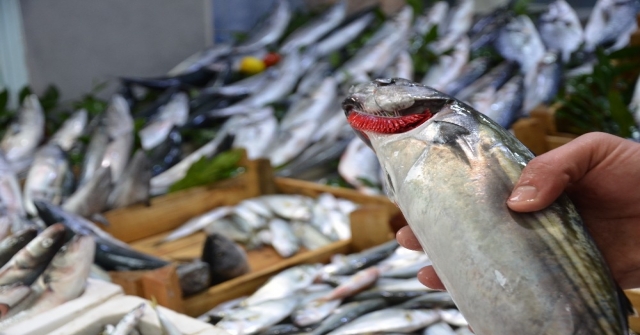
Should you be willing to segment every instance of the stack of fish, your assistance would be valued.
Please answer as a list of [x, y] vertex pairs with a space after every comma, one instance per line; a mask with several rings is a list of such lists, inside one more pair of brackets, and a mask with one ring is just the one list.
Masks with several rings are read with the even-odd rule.
[[177, 335], [181, 335], [183, 334], [154, 303], [152, 305], [154, 312], [159, 321], [161, 329], [156, 330], [152, 333], [147, 333], [140, 331], [139, 326], [140, 321], [146, 310], [147, 303], [143, 303], [138, 306], [123, 316], [116, 325], [109, 324], [105, 325], [103, 331], [96, 335], [149, 335], [156, 334]]
[[91, 236], [77, 234], [67, 241], [67, 229], [61, 224], [55, 224], [39, 233], [34, 229], [28, 228], [21, 231], [0, 241], [0, 315], [0, 330], [8, 326], [28, 319], [78, 297], [84, 292], [85, 287], [94, 258], [95, 244]]
[[289, 268], [272, 277], [252, 295], [223, 303], [198, 318], [212, 323], [233, 335], [270, 334], [292, 334], [303, 333], [319, 335], [328, 334], [415, 333], [423, 331], [427, 334], [468, 334], [467, 322], [455, 306], [448, 293], [432, 291], [420, 283], [416, 276], [419, 269], [430, 264], [428, 257], [422, 252], [411, 251], [398, 246], [394, 240], [351, 255], [336, 255], [329, 265], [307, 264]]

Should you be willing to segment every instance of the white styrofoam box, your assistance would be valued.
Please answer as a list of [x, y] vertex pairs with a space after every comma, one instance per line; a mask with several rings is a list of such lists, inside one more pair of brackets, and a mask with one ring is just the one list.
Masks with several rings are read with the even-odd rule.
[[[150, 301], [134, 296], [119, 296], [108, 300], [84, 314], [80, 317], [68, 322], [63, 326], [47, 334], [50, 335], [72, 335], [99, 334], [107, 324], [117, 324], [125, 315], [136, 307], [143, 303], [147, 303], [144, 313], [138, 325], [138, 328], [142, 334], [161, 334], [160, 324], [155, 312], [152, 308]], [[180, 330], [183, 335], [229, 335], [226, 331], [204, 322], [176, 312], [160, 306], [158, 307], [165, 316]]]
[[120, 286], [100, 280], [93, 279], [89, 278], [85, 290], [81, 296], [64, 304], [47, 311], [23, 320], [4, 329], [0, 330], [0, 334], [23, 335], [35, 335], [48, 334], [57, 328], [62, 326], [72, 320], [76, 319], [93, 308], [99, 305], [105, 301], [116, 296], [123, 296], [123, 291]]

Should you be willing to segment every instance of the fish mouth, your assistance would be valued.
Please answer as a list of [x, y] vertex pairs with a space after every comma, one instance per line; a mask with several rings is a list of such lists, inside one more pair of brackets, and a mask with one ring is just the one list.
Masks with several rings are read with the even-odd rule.
[[445, 106], [452, 98], [432, 88], [400, 78], [378, 79], [372, 82], [352, 88], [352, 94], [343, 101], [342, 106], [348, 121], [351, 126], [361, 138], [366, 136], [363, 132], [372, 132], [382, 134], [397, 134], [412, 130], [429, 120]]

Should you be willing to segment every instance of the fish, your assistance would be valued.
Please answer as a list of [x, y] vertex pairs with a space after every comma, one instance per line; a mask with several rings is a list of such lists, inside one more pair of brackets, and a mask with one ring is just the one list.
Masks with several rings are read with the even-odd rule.
[[323, 289], [315, 291], [307, 290], [298, 306], [292, 313], [290, 317], [296, 326], [301, 327], [310, 327], [321, 321], [329, 315], [342, 303], [342, 299], [326, 300], [320, 298], [332, 290], [330, 286], [326, 285], [322, 285]]
[[571, 5], [564, 0], [556, 0], [549, 4], [546, 12], [541, 15], [539, 19], [539, 25], [540, 37], [548, 50], [560, 53], [561, 60], [565, 63], [569, 62], [571, 55], [578, 50], [584, 39], [584, 32], [579, 17]]
[[279, 167], [282, 166], [293, 159], [302, 152], [308, 146], [310, 139], [309, 135], [318, 127], [318, 122], [311, 120], [304, 120], [285, 129], [281, 129], [278, 133], [268, 152], [267, 157], [273, 166]]
[[145, 311], [146, 304], [147, 303], [143, 302], [125, 315], [116, 325], [111, 335], [128, 335], [136, 327], [140, 320], [143, 316]]
[[221, 218], [210, 223], [202, 229], [206, 233], [204, 234], [210, 235], [214, 233], [218, 233], [223, 235], [229, 239], [236, 242], [241, 243], [247, 243], [250, 238], [250, 232], [244, 231], [240, 229], [233, 219], [229, 218]]
[[279, 49], [281, 54], [287, 54], [292, 51], [314, 44], [321, 38], [342, 23], [347, 14], [347, 0], [338, 0], [331, 8], [327, 10], [321, 15], [311, 20], [301, 27], [297, 29], [286, 38], [282, 43]]
[[0, 227], [4, 234], [10, 231], [15, 232], [19, 231], [27, 226], [26, 213], [24, 205], [22, 192], [18, 178], [13, 169], [10, 162], [6, 159], [4, 154], [0, 151]]
[[298, 328], [296, 325], [292, 324], [278, 324], [268, 328], [261, 332], [259, 333], [262, 335], [282, 335], [297, 334], [302, 332], [302, 329]]
[[72, 149], [79, 137], [83, 135], [88, 122], [88, 112], [84, 109], [80, 109], [73, 113], [51, 137], [48, 142], [48, 144], [56, 145], [66, 152]]
[[277, 135], [278, 122], [274, 114], [273, 108], [271, 106], [263, 108], [264, 112], [258, 111], [263, 117], [258, 118], [251, 115], [237, 115], [240, 117], [246, 117], [248, 120], [242, 128], [235, 133], [232, 148], [244, 148], [248, 159], [255, 160], [267, 157], [268, 151]]
[[176, 240], [190, 235], [202, 229], [212, 222], [232, 214], [234, 208], [230, 206], [222, 206], [211, 210], [201, 215], [192, 218], [166, 236], [157, 243], [157, 245]]
[[[522, 170], [534, 155], [508, 131], [462, 102], [428, 87], [401, 79], [379, 79], [373, 82], [352, 88], [342, 107], [352, 126], [376, 153], [385, 172], [388, 196], [398, 206], [426, 252], [445, 287], [476, 334], [501, 334], [578, 333], [625, 334], [627, 329], [623, 295], [618, 292], [606, 264], [569, 199], [564, 195], [548, 208], [535, 213], [518, 213], [507, 210], [506, 201]], [[382, 129], [385, 133], [369, 130], [381, 115], [404, 123]], [[489, 304], [505, 304], [508, 308], [497, 314], [485, 308]]]
[[347, 256], [341, 261], [329, 264], [323, 267], [323, 273], [330, 275], [351, 275], [374, 264], [376, 264], [388, 257], [397, 249], [399, 245], [395, 239], [382, 244], [362, 251], [358, 253]]
[[0, 148], [4, 154], [6, 160], [10, 162], [15, 174], [19, 174], [25, 171], [31, 162], [32, 156], [40, 143], [44, 137], [45, 125], [45, 117], [43, 109], [36, 95], [30, 94], [24, 99], [15, 119], [9, 126], [0, 142]]
[[336, 30], [320, 40], [316, 43], [314, 52], [319, 59], [342, 49], [363, 33], [365, 29], [371, 25], [375, 18], [374, 13], [367, 13], [337, 29]]
[[209, 264], [211, 283], [213, 285], [235, 278], [248, 273], [250, 269], [246, 253], [241, 247], [221, 234], [215, 233], [207, 236], [203, 248], [201, 260]]
[[66, 211], [85, 217], [91, 217], [92, 215], [102, 213], [106, 206], [109, 195], [112, 190], [112, 175], [110, 167], [100, 167], [89, 181], [82, 185], [62, 204], [61, 208]]
[[377, 267], [369, 267], [358, 272], [352, 276], [346, 281], [342, 283], [321, 299], [325, 301], [339, 299], [343, 299], [353, 295], [373, 285], [377, 280], [380, 274], [380, 272]]
[[563, 81], [563, 67], [560, 55], [555, 52], [547, 52], [536, 68], [535, 76], [530, 77], [533, 81], [524, 83], [525, 98], [523, 104], [523, 111], [527, 116], [530, 111], [537, 107], [541, 104], [548, 105], [553, 102], [561, 88]]
[[167, 72], [167, 76], [176, 76], [197, 71], [202, 68], [207, 67], [219, 59], [228, 55], [232, 52], [232, 48], [231, 44], [217, 43], [212, 46], [204, 50], [198, 52], [190, 56], [186, 59]]
[[495, 98], [489, 109], [483, 110], [478, 110], [504, 128], [509, 129], [514, 122], [522, 115], [522, 111], [524, 100], [524, 79], [521, 74], [517, 74], [504, 84], [495, 94]]
[[71, 168], [66, 155], [62, 148], [54, 144], [50, 144], [40, 147], [35, 153], [33, 162], [28, 171], [23, 190], [23, 201], [25, 209], [29, 214], [33, 215], [38, 214], [32, 202], [32, 199], [43, 199], [54, 204], [60, 204], [63, 199], [63, 186], [65, 179], [68, 175], [68, 171]]
[[410, 54], [408, 50], [402, 50], [398, 55], [395, 61], [395, 64], [392, 64], [386, 71], [392, 74], [393, 77], [397, 77], [404, 78], [409, 80], [413, 80], [414, 70], [414, 66], [413, 61]]
[[520, 15], [513, 18], [503, 27], [494, 43], [495, 48], [505, 60], [518, 62], [523, 73], [529, 73], [542, 59], [546, 50], [541, 38], [534, 24], [528, 16]]
[[484, 47], [492, 45], [498, 36], [501, 30], [504, 26], [511, 18], [513, 16], [513, 12], [506, 6], [505, 7], [501, 7], [481, 18], [472, 26], [469, 32], [470, 40], [470, 49], [472, 52], [477, 51]]
[[325, 319], [322, 322], [319, 326], [311, 331], [310, 334], [315, 335], [323, 335], [330, 332], [343, 325], [348, 324], [363, 315], [376, 310], [381, 309], [387, 306], [387, 303], [382, 299], [372, 299], [367, 301], [357, 302], [353, 302], [345, 304], [336, 309]]
[[167, 170], [180, 161], [182, 154], [182, 136], [177, 128], [174, 128], [166, 138], [164, 142], [160, 144], [153, 149], [147, 152], [151, 166], [152, 178]]
[[332, 240], [328, 237], [309, 224], [305, 222], [297, 221], [293, 221], [291, 224], [294, 232], [303, 247], [308, 250], [316, 250], [324, 247], [331, 244]]
[[278, 41], [284, 33], [289, 23], [292, 16], [291, 6], [288, 0], [276, 0], [275, 7], [269, 15], [259, 24], [251, 30], [251, 35], [244, 41], [234, 46], [232, 52], [241, 54], [253, 52], [261, 49]]
[[290, 296], [298, 291], [308, 287], [311, 285], [321, 269], [321, 265], [317, 264], [304, 264], [289, 268], [271, 277], [267, 282], [241, 303], [242, 306], [249, 306], [258, 304], [266, 301], [284, 298]]
[[0, 268], [9, 262], [11, 258], [31, 241], [36, 237], [38, 233], [36, 229], [32, 227], [29, 227], [17, 232], [14, 234], [5, 238], [0, 241]]
[[445, 22], [449, 9], [449, 3], [445, 1], [437, 1], [431, 5], [431, 7], [426, 10], [424, 14], [420, 15], [415, 19], [413, 29], [416, 35], [421, 36], [425, 35], [436, 25], [440, 31], [445, 27]]
[[[348, 138], [333, 139], [329, 138], [323, 139], [313, 144], [297, 157], [292, 160], [280, 169], [275, 172], [277, 176], [301, 179], [307, 179], [307, 175], [322, 167], [326, 167], [327, 163], [337, 161], [346, 149], [348, 145], [355, 136], [353, 133]], [[341, 118], [343, 116], [338, 114]]]
[[421, 329], [438, 321], [440, 317], [437, 311], [429, 310], [407, 310], [392, 308], [388, 308], [382, 310], [374, 311], [361, 316], [353, 321], [335, 329], [327, 334], [336, 335], [342, 335], [370, 333], [389, 333], [393, 332], [408, 333]]
[[161, 107], [153, 119], [143, 128], [138, 131], [143, 150], [149, 150], [155, 147], [164, 141], [175, 125], [179, 127], [183, 125], [187, 122], [189, 114], [189, 99], [186, 93], [182, 92], [177, 92], [167, 104]]
[[454, 80], [449, 82], [441, 91], [445, 92], [450, 95], [455, 96], [463, 89], [470, 85], [485, 74], [492, 66], [492, 60], [486, 57], [479, 57], [472, 60], [463, 67], [459, 75]]
[[455, 5], [448, 13], [448, 15], [444, 22], [446, 23], [439, 32], [441, 33], [441, 37], [438, 42], [440, 45], [441, 50], [446, 50], [454, 46], [456, 42], [463, 36], [467, 34], [473, 23], [473, 17], [475, 8], [475, 0], [458, 0]]
[[273, 212], [275, 214], [285, 219], [292, 220], [299, 220], [306, 221], [311, 218], [311, 206], [314, 201], [310, 198], [302, 195], [292, 194], [272, 194], [270, 195], [264, 195], [259, 197], [258, 199], [268, 206]]
[[20, 308], [24, 300], [29, 298], [33, 291], [32, 290], [29, 285], [18, 283], [15, 284], [7, 285], [0, 286], [0, 325], [2, 325], [2, 320], [9, 316], [10, 313], [14, 310]]
[[278, 218], [274, 218], [269, 221], [269, 227], [272, 237], [272, 245], [281, 257], [286, 258], [290, 257], [297, 253], [300, 249], [299, 242], [290, 225], [284, 220]]
[[236, 97], [237, 96], [245, 96], [254, 94], [263, 88], [280, 75], [278, 67], [269, 67], [264, 71], [235, 82], [219, 87], [214, 87], [206, 88], [200, 91], [200, 95], [219, 94], [219, 95]]
[[426, 328], [424, 332], [423, 331], [423, 335], [453, 335], [457, 334], [455, 332], [451, 326], [445, 322], [438, 322], [434, 324], [433, 324]]
[[453, 47], [453, 53], [449, 55], [445, 54], [440, 55], [436, 64], [430, 67], [428, 71], [423, 78], [422, 82], [424, 85], [433, 87], [437, 89], [443, 89], [461, 75], [463, 70], [469, 59], [470, 54], [469, 49], [469, 39], [463, 35]]
[[85, 183], [92, 179], [95, 173], [102, 165], [102, 160], [110, 141], [109, 135], [105, 127], [98, 126], [92, 135], [84, 156], [81, 168], [80, 175], [78, 179], [78, 184], [80, 185]]
[[184, 335], [178, 328], [167, 316], [158, 306], [154, 303], [152, 306], [160, 322], [163, 334], [164, 335]]
[[380, 176], [380, 167], [374, 152], [368, 147], [359, 138], [354, 138], [347, 147], [342, 156], [338, 167], [338, 171], [341, 177], [350, 184], [354, 186], [357, 190], [365, 194], [374, 195], [379, 195], [381, 183]]
[[215, 326], [227, 332], [231, 335], [236, 335], [247, 334], [245, 335], [255, 334], [281, 321], [291, 314], [294, 308], [298, 305], [299, 297], [295, 296], [290, 296], [271, 300], [248, 306], [234, 314], [227, 315]]
[[95, 249], [95, 243], [91, 236], [86, 236], [76, 235], [57, 252], [44, 272], [42, 276], [43, 290], [35, 300], [28, 308], [13, 315], [7, 315], [8, 319], [4, 322], [0, 323], [0, 327], [10, 323], [14, 323], [50, 310], [80, 296], [84, 291], [91, 266]]
[[636, 0], [600, 0], [595, 3], [584, 29], [584, 50], [588, 52], [594, 51], [599, 46], [607, 47], [608, 50], [617, 50], [628, 44], [630, 36], [637, 28], [636, 16], [640, 9], [640, 3]]
[[449, 324], [457, 327], [461, 327], [468, 326], [468, 323], [464, 317], [459, 310], [455, 309], [441, 309], [437, 311], [440, 315], [441, 319]]
[[150, 182], [152, 173], [150, 163], [145, 152], [141, 150], [137, 150], [129, 162], [120, 180], [116, 181], [106, 201], [106, 209], [112, 209], [121, 208], [140, 203], [149, 204]]
[[397, 306], [400, 308], [407, 309], [418, 309], [441, 308], [452, 308], [456, 307], [455, 303], [448, 292], [429, 292], [429, 293], [418, 296]]
[[[429, 291], [424, 289], [415, 290], [411, 289], [395, 290], [390, 290], [390, 291], [374, 288], [362, 292], [355, 295], [350, 298], [349, 297], [349, 301], [365, 301], [373, 299], [383, 299], [391, 304], [404, 303], [418, 297], [424, 296]], [[417, 306], [416, 309], [420, 309]]]
[[30, 285], [34, 283], [39, 276], [43, 273], [50, 262], [64, 243], [64, 238], [66, 230], [63, 224], [54, 224], [43, 231], [33, 239], [22, 249], [15, 254], [0, 270], [0, 286], [5, 285], [10, 285], [18, 283], [26, 285]]
[[[460, 91], [454, 96], [458, 99], [464, 101], [471, 98], [473, 95], [491, 88], [494, 92], [501, 88], [502, 86], [518, 72], [519, 66], [516, 62], [511, 62], [505, 61], [492, 68], [485, 74], [471, 84]], [[437, 87], [431, 87], [437, 90]]]

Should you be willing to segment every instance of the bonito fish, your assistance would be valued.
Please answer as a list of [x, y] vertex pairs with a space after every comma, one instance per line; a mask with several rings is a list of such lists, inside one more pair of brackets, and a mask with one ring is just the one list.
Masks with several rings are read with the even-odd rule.
[[[506, 201], [523, 168], [534, 155], [507, 131], [465, 104], [430, 88], [404, 79], [381, 79], [354, 87], [343, 105], [348, 120], [357, 133], [375, 150], [384, 171], [389, 196], [400, 208], [432, 262], [443, 283], [476, 334], [627, 334], [624, 296], [616, 288], [606, 264], [569, 199], [564, 195], [547, 209], [533, 213], [514, 213], [507, 208]], [[504, 306], [499, 313], [486, 306]]]

